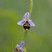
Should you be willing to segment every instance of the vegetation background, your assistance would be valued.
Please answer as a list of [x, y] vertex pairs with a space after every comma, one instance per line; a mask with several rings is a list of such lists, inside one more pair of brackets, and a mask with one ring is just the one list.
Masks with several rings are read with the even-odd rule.
[[[29, 8], [30, 0], [0, 0], [0, 52], [13, 52], [14, 48], [15, 48], [16, 44], [20, 43], [20, 42], [23, 38], [24, 32], [23, 28], [17, 25], [17, 22], [21, 20], [22, 19], [25, 12], [27, 12], [27, 11]], [[52, 0], [33, 0], [33, 8], [31, 16], [31, 18], [36, 25], [35, 27], [32, 27], [28, 34], [29, 34], [27, 40], [28, 40], [27, 45], [27, 52], [52, 52]]]

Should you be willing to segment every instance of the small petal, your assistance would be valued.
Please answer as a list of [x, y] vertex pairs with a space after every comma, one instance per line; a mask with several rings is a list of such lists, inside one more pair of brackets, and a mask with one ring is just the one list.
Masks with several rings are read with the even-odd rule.
[[23, 24], [26, 22], [23, 20], [20, 21], [16, 24], [23, 26]]
[[30, 13], [28, 12], [26, 12], [24, 16], [24, 19], [29, 19], [30, 17]]
[[30, 19], [29, 22], [30, 26], [35, 26], [35, 25]]
[[21, 47], [19, 51], [19, 52], [23, 52], [24, 51]]
[[20, 44], [19, 46], [17, 43], [16, 48], [20, 48]]
[[25, 44], [25, 42], [23, 41], [21, 41], [20, 46], [22, 48], [24, 48]]

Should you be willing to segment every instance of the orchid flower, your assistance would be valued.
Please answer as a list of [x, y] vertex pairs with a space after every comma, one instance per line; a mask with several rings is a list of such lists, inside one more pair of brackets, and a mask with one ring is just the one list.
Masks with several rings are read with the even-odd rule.
[[24, 52], [24, 48], [25, 44], [24, 41], [21, 41], [21, 43], [16, 45], [16, 52]]
[[29, 19], [30, 17], [30, 13], [28, 12], [27, 11], [24, 15], [22, 20], [17, 23], [18, 25], [23, 26], [23, 27], [26, 31], [27, 28], [29, 30], [31, 26], [35, 26], [36, 25], [32, 22], [33, 21]]

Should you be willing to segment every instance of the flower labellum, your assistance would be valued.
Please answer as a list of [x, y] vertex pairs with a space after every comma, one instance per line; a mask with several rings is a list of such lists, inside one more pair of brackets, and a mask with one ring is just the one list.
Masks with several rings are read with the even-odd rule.
[[24, 18], [16, 24], [19, 24], [17, 25], [23, 26], [23, 27], [25, 30], [29, 30], [31, 26], [35, 26], [36, 25], [32, 22], [33, 21], [28, 18], [30, 18], [30, 14], [31, 13], [27, 12], [24, 14]]

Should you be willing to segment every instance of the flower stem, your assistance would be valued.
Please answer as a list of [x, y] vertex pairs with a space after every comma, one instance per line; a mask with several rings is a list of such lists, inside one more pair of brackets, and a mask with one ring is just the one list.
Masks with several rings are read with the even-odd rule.
[[29, 11], [31, 15], [32, 12], [33, 4], [33, 0], [30, 0], [30, 4]]
[[24, 32], [24, 36], [25, 46], [26, 46], [28, 42], [28, 31], [26, 31]]

